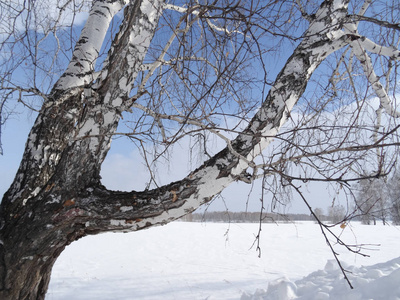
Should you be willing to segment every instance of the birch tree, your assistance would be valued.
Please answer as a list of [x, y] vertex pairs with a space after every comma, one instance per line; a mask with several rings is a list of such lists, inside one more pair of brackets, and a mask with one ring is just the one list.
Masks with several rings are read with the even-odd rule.
[[[189, 1], [165, 2], [161, 0], [98, 0], [90, 3], [65, 0], [60, 2], [10, 1], [1, 3], [1, 125], [6, 120], [16, 102], [37, 112], [37, 118], [29, 134], [20, 166], [13, 182], [3, 197], [0, 208], [0, 299], [44, 299], [54, 262], [67, 245], [84, 236], [110, 231], [135, 231], [171, 222], [209, 202], [226, 187], [237, 180], [251, 183], [261, 177], [264, 189], [276, 193], [278, 188], [289, 187], [301, 193], [300, 185], [307, 181], [328, 181], [346, 189], [351, 181], [386, 174], [394, 163], [398, 144], [396, 107], [399, 51], [399, 6], [396, 1], [348, 0], [305, 1]], [[112, 191], [101, 185], [100, 170], [114, 136], [129, 137], [142, 151], [146, 164], [161, 157], [173, 144], [186, 136], [199, 137], [199, 146], [208, 158], [179, 181], [159, 186], [151, 175], [149, 189], [141, 191]], [[134, 115], [130, 132], [117, 132], [118, 124], [130, 114]], [[214, 153], [206, 144], [208, 136], [216, 136], [225, 146]], [[285, 61], [277, 75], [272, 67], [271, 56]], [[158, 152], [152, 157], [147, 156], [149, 144], [157, 146]], [[86, 6], [89, 10], [85, 23], [79, 24]], [[371, 98], [380, 103], [371, 115]]]

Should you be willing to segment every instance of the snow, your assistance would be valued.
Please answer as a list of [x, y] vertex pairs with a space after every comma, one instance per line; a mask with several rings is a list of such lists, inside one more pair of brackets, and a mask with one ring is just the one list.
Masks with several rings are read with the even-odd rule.
[[324, 269], [314, 272], [302, 279], [293, 282], [286, 278], [279, 279], [269, 283], [267, 290], [259, 289], [253, 294], [244, 293], [240, 300], [255, 300], [261, 299], [265, 300], [274, 299], [313, 299], [317, 300], [328, 299], [347, 299], [351, 300], [364, 299], [380, 299], [384, 300], [395, 299], [400, 299], [400, 287], [397, 282], [400, 282], [400, 257], [384, 263], [365, 267], [357, 267], [351, 266], [346, 268], [352, 273], [349, 277], [354, 287], [351, 291], [342, 278], [342, 274], [335, 261], [329, 261]]
[[218, 299], [240, 299], [244, 300], [269, 299], [400, 299], [400, 260], [398, 250], [399, 227], [390, 226], [368, 226], [357, 223], [350, 223], [345, 229], [333, 228], [346, 242], [354, 244], [380, 244], [380, 246], [367, 245], [369, 258], [358, 256], [338, 246], [335, 249], [346, 268], [354, 290], [349, 288], [335, 262], [321, 234], [318, 226], [312, 222], [306, 222], [291, 224], [263, 224], [261, 235], [261, 259], [252, 245], [258, 230], [258, 224], [189, 223], [175, 222], [164, 226], [127, 234], [108, 233], [84, 238], [67, 247], [55, 264], [46, 300], [76, 299]]

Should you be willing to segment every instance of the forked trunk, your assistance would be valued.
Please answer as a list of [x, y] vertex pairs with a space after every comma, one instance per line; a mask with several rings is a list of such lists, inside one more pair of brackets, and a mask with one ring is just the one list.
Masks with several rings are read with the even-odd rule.
[[[0, 299], [44, 299], [54, 262], [67, 245], [83, 236], [108, 231], [133, 231], [170, 222], [190, 212], [210, 200], [232, 182], [248, 176], [246, 171], [255, 157], [265, 149], [287, 119], [293, 107], [303, 93], [311, 75], [317, 67], [328, 55], [355, 40], [357, 36], [343, 34], [341, 29], [348, 1], [325, 1], [315, 15], [304, 38], [279, 74], [273, 87], [246, 129], [224, 149], [180, 181], [148, 191], [138, 192], [123, 192], [109, 191], [100, 184], [100, 167], [108, 151], [112, 136], [115, 132], [122, 112], [127, 111], [136, 99], [128, 97], [142, 64], [162, 10], [163, 1], [143, 1], [133, 1], [125, 10], [124, 21], [114, 40], [104, 68], [96, 82], [92, 81], [92, 59], [86, 67], [83, 74], [78, 72], [87, 60], [84, 54], [81, 61], [74, 57], [66, 72], [44, 104], [30, 133], [21, 164], [13, 183], [5, 195], [0, 206]], [[125, 1], [99, 1], [89, 17], [95, 24], [99, 25], [98, 19], [111, 18], [123, 5]], [[85, 37], [79, 40], [76, 55], [84, 51], [87, 55], [99, 52], [95, 43], [84, 45], [97, 37], [90, 30], [84, 31]]]

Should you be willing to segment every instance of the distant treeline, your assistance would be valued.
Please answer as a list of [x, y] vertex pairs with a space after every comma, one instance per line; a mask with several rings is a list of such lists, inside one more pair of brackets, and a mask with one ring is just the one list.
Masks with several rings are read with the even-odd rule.
[[[315, 221], [315, 218], [313, 216], [306, 214], [289, 214], [267, 213], [263, 213], [261, 216], [259, 212], [226, 212], [228, 211], [220, 212], [208, 212], [196, 213], [189, 214], [181, 218], [182, 221], [193, 222], [225, 222], [244, 223], [257, 223], [261, 220], [263, 223], [280, 222], [305, 221]], [[329, 216], [319, 215], [319, 219], [322, 221], [330, 221]]]

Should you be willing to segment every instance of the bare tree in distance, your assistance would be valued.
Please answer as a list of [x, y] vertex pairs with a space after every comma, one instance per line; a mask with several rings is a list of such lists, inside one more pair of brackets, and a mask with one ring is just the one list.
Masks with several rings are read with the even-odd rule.
[[379, 220], [385, 225], [388, 221], [390, 214], [390, 206], [389, 195], [388, 193], [390, 188], [385, 181], [384, 178], [374, 178], [376, 179], [361, 180], [359, 184], [359, 189], [355, 203], [357, 208], [361, 214], [361, 223], [368, 225], [376, 225], [376, 221]]
[[340, 223], [344, 221], [346, 216], [347, 215], [346, 210], [343, 205], [335, 205], [328, 208], [328, 215], [330, 222], [334, 223], [335, 224]]
[[323, 220], [324, 218], [324, 213], [322, 208], [318, 208], [318, 207], [314, 209], [314, 213], [316, 217], [316, 221], [319, 220]]
[[391, 219], [394, 225], [400, 225], [400, 193], [398, 187], [400, 176], [399, 172], [397, 170], [392, 177], [388, 180], [387, 189], [388, 199]]
[[360, 213], [361, 223], [369, 225], [376, 225], [377, 220], [381, 221], [384, 225], [390, 222], [395, 225], [400, 225], [400, 196], [398, 186], [400, 174], [398, 170], [396, 170], [392, 173], [390, 178], [380, 178], [361, 180], [358, 185], [358, 192], [355, 200], [356, 208]]
[[[399, 5], [397, 1], [349, 0], [305, 1], [225, 1], [203, 2], [194, 1], [168, 2], [153, 0], [100, 0], [91, 2], [49, 1], [1, 2], [1, 99], [1, 125], [12, 114], [17, 104], [37, 112], [37, 117], [29, 135], [22, 160], [14, 181], [3, 197], [0, 208], [0, 299], [44, 299], [54, 262], [67, 245], [83, 236], [111, 231], [135, 231], [171, 222], [209, 202], [235, 180], [251, 183], [262, 177], [264, 190], [273, 194], [273, 207], [289, 189], [302, 196], [301, 186], [310, 181], [330, 182], [351, 195], [350, 182], [387, 175], [396, 161], [398, 146], [396, 98], [398, 94], [399, 30]], [[101, 184], [100, 171], [113, 137], [126, 136], [141, 151], [143, 162], [149, 166], [149, 186], [143, 191], [111, 191]], [[155, 162], [166, 155], [175, 143], [190, 137], [198, 141], [192, 145], [199, 147], [207, 159], [179, 181], [160, 186], [151, 170]], [[211, 135], [220, 139], [225, 145], [216, 150], [206, 143]], [[122, 118], [128, 121], [129, 130], [119, 131]], [[278, 73], [274, 62], [281, 62]]]

